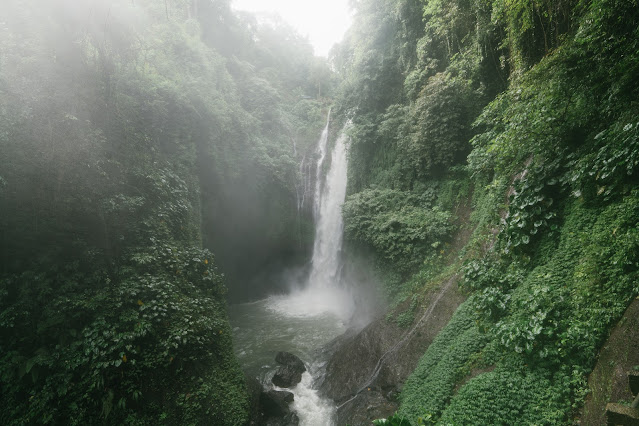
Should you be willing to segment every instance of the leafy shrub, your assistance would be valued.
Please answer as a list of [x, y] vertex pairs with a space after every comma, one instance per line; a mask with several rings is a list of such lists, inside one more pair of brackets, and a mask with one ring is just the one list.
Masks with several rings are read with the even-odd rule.
[[[4, 353], [0, 365], [3, 404], [12, 408], [2, 412], [3, 423], [69, 421], [74, 424], [92, 423], [97, 417], [113, 424], [135, 420], [149, 424], [163, 421], [196, 424], [206, 419], [227, 424], [238, 424], [245, 421], [247, 405], [242, 374], [232, 354], [231, 331], [225, 313], [224, 289], [210, 253], [205, 250], [155, 243], [150, 250], [133, 254], [134, 262], [113, 275], [101, 269], [90, 275], [73, 266], [56, 274], [26, 272], [1, 281], [0, 330], [3, 336], [2, 348]], [[57, 288], [55, 294], [46, 292], [51, 288]], [[33, 287], [34, 280], [40, 282], [39, 287]], [[28, 398], [29, 404], [19, 403]]]
[[449, 235], [452, 228], [449, 213], [421, 202], [419, 197], [410, 193], [390, 189], [380, 190], [368, 189], [348, 197], [344, 205], [345, 234], [347, 238], [370, 245], [386, 260], [393, 263], [400, 271], [406, 271], [415, 266], [436, 249]]
[[576, 202], [569, 209], [565, 225], [562, 229], [559, 246], [548, 263], [538, 266], [529, 273], [524, 283], [513, 294], [511, 302], [511, 315], [497, 326], [497, 333], [502, 343], [516, 352], [526, 352], [542, 359], [569, 360], [587, 365], [594, 359], [596, 348], [605, 334], [605, 330], [623, 313], [628, 302], [638, 290], [631, 282], [637, 271], [637, 262], [632, 259], [637, 249], [636, 227], [639, 222], [639, 212], [636, 195], [625, 198], [622, 203], [610, 206], [600, 212], [595, 209], [588, 209]]
[[410, 134], [398, 139], [399, 161], [408, 174], [418, 178], [422, 178], [440, 174], [448, 168], [458, 163], [467, 153], [469, 148], [471, 113], [471, 98], [468, 88], [461, 81], [449, 78], [443, 74], [439, 74], [430, 78], [428, 83], [423, 89], [411, 109], [410, 128]]
[[610, 126], [594, 136], [594, 146], [582, 156], [574, 153], [569, 156], [569, 171], [565, 176], [566, 184], [572, 187], [574, 195], [578, 196], [582, 195], [590, 199], [602, 198], [605, 202], [627, 192], [636, 176], [639, 165], [639, 121], [635, 121], [637, 116], [635, 112], [625, 114]]
[[556, 164], [550, 165], [545, 164], [526, 171], [525, 175], [514, 184], [514, 194], [510, 196], [507, 216], [504, 221], [504, 228], [500, 236], [504, 241], [504, 250], [508, 253], [512, 251], [516, 253], [528, 253], [532, 250], [528, 246], [534, 247], [534, 243], [540, 236], [552, 231], [558, 227], [552, 221], [557, 215], [553, 206], [559, 181], [547, 169], [556, 169]]

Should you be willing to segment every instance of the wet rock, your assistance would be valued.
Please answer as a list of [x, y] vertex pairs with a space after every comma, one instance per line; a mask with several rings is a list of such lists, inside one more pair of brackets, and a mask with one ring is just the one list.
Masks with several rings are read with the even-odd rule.
[[287, 388], [291, 388], [298, 384], [301, 380], [302, 373], [306, 372], [306, 368], [302, 360], [293, 354], [286, 352], [280, 352], [276, 355], [275, 359], [277, 363], [281, 364], [272, 379], [272, 383], [278, 387]]
[[271, 418], [266, 421], [265, 426], [299, 426], [299, 419], [297, 415], [293, 412], [284, 417], [285, 418], [277, 419]]
[[279, 364], [285, 366], [289, 366], [302, 371], [302, 372], [306, 371], [305, 365], [301, 359], [295, 355], [291, 353], [282, 351], [277, 353], [275, 357], [275, 361]]
[[287, 366], [283, 366], [278, 369], [273, 377], [272, 382], [276, 386], [284, 388], [291, 388], [298, 384], [301, 380], [302, 372], [294, 370]]
[[270, 390], [263, 393], [261, 403], [262, 403], [263, 417], [264, 420], [260, 423], [267, 426], [297, 426], [299, 423], [299, 419], [296, 413], [290, 410], [289, 404], [294, 401], [294, 395], [290, 392], [284, 391]]
[[294, 394], [291, 392], [285, 391], [271, 390], [267, 392], [271, 398], [283, 401], [288, 404], [293, 402], [294, 400]]
[[285, 391], [270, 390], [266, 391], [261, 390], [258, 396], [258, 406], [257, 415], [252, 415], [249, 425], [258, 426], [298, 426], [299, 420], [297, 414], [290, 409], [289, 404], [294, 401], [294, 396], [291, 392]]
[[458, 292], [456, 284], [457, 276], [453, 276], [438, 289], [434, 289], [424, 297], [424, 304], [416, 313], [416, 322], [406, 329], [400, 328], [394, 323], [381, 318], [373, 322], [357, 333], [347, 333], [331, 346], [332, 355], [327, 363], [323, 381], [320, 386], [320, 392], [337, 403], [338, 424], [368, 424], [376, 418], [386, 417], [394, 412], [397, 407], [396, 395], [436, 335], [448, 322], [457, 308], [464, 301], [464, 296]]
[[286, 419], [289, 423], [288, 422], [288, 426], [298, 426], [299, 424], [299, 419], [297, 415], [293, 411], [288, 417], [288, 419]]
[[290, 392], [284, 391], [271, 390], [262, 393], [260, 403], [262, 411], [265, 417], [270, 418], [272, 417], [281, 418], [288, 416], [291, 412], [288, 404], [294, 400], [294, 395]]

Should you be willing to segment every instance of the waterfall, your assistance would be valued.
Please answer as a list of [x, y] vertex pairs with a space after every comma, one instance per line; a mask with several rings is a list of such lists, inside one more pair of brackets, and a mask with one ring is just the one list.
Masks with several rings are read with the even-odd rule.
[[309, 287], [318, 289], [339, 287], [340, 255], [343, 237], [343, 230], [342, 207], [345, 198], [347, 179], [347, 162], [345, 142], [346, 137], [343, 131], [336, 141], [331, 157], [331, 165], [324, 186], [320, 185], [321, 180], [319, 175], [326, 155], [321, 155], [317, 168], [318, 172], [315, 201], [316, 209], [316, 230], [312, 260], [312, 267], [308, 283]]
[[[347, 173], [346, 137], [345, 127], [339, 135], [329, 156], [328, 147], [330, 116], [330, 110], [326, 125], [318, 142], [317, 153], [317, 162], [314, 169], [315, 173], [313, 209], [316, 225], [316, 229], [310, 273], [306, 283], [295, 283], [289, 295], [273, 298], [271, 307], [290, 316], [308, 317], [331, 313], [345, 321], [350, 319], [354, 306], [353, 298], [349, 288], [340, 282], [341, 263], [340, 259], [343, 237], [342, 206], [346, 195]], [[322, 178], [322, 171], [330, 159], [330, 165], [324, 181]]]
[[[313, 156], [304, 155], [300, 164], [299, 169], [301, 180], [296, 189], [297, 195], [297, 208], [299, 213], [305, 208], [307, 197], [312, 195], [313, 208], [312, 212], [316, 222], [319, 214], [319, 208], [321, 185], [321, 175], [322, 167], [326, 154], [331, 110], [329, 109], [325, 126], [322, 132], [315, 151], [319, 159], [313, 164]], [[314, 184], [314, 191], [311, 190]]]
[[326, 153], [328, 138], [328, 133], [330, 122], [330, 108], [327, 117], [327, 121], [318, 143], [318, 151], [319, 157], [316, 166], [315, 180], [314, 207], [313, 211], [316, 222], [318, 219], [320, 214], [321, 196], [321, 178], [322, 168], [326, 157]]
[[[303, 208], [307, 193], [314, 185], [313, 211], [316, 224], [316, 229], [310, 273], [306, 282], [293, 284], [290, 294], [272, 296], [265, 300], [265, 308], [272, 314], [268, 317], [287, 325], [285, 330], [280, 330], [278, 334], [291, 335], [291, 346], [299, 349], [308, 347], [307, 339], [323, 338], [323, 344], [329, 341], [319, 332], [323, 329], [334, 337], [344, 332], [354, 310], [353, 296], [349, 287], [341, 283], [341, 253], [343, 237], [342, 205], [345, 201], [347, 178], [346, 126], [339, 135], [330, 154], [327, 155], [330, 118], [330, 110], [326, 125], [318, 142], [315, 169], [304, 161], [301, 167], [307, 171], [298, 194], [298, 211]], [[298, 414], [301, 426], [322, 426], [335, 424], [335, 406], [332, 401], [320, 396], [314, 385], [315, 378], [321, 373], [325, 361], [309, 353], [305, 354], [298, 352], [307, 363], [308, 370], [302, 377], [302, 381], [291, 390], [295, 397], [292, 407]], [[322, 172], [330, 160], [330, 164], [324, 180]], [[304, 324], [311, 329], [297, 334]], [[277, 335], [276, 343], [282, 345], [282, 336]], [[269, 334], [264, 330], [258, 340]], [[251, 312], [258, 310], [251, 306]], [[296, 326], [290, 325], [292, 320]]]

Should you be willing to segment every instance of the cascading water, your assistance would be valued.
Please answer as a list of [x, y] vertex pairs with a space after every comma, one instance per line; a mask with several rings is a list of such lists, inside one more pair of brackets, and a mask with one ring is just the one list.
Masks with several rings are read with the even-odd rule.
[[315, 182], [314, 203], [314, 215], [317, 222], [320, 213], [319, 211], [321, 203], [321, 177], [322, 167], [325, 160], [328, 138], [328, 134], [330, 122], [330, 108], [329, 110], [326, 125], [322, 132], [318, 145], [318, 151], [319, 157], [316, 165], [315, 174]]
[[[231, 323], [234, 327], [234, 336], [237, 356], [248, 373], [256, 375], [266, 387], [273, 387], [270, 380], [276, 367], [273, 362], [275, 353], [282, 350], [293, 352], [305, 361], [309, 370], [302, 376], [302, 380], [294, 389], [286, 389], [294, 393], [294, 402], [290, 405], [299, 417], [301, 426], [326, 426], [334, 423], [335, 406], [331, 401], [321, 397], [313, 387], [314, 376], [321, 368], [321, 362], [315, 355], [315, 351], [332, 339], [345, 331], [346, 322], [351, 316], [354, 306], [352, 295], [340, 280], [343, 223], [341, 211], [346, 192], [347, 163], [346, 148], [347, 138], [343, 130], [336, 140], [331, 155], [327, 157], [330, 117], [330, 110], [326, 125], [318, 142], [313, 210], [316, 222], [316, 232], [310, 273], [306, 283], [294, 285], [289, 294], [272, 296], [264, 300], [248, 304], [232, 306], [230, 310]], [[298, 194], [298, 209], [303, 208], [306, 195], [312, 184], [305, 179]], [[330, 157], [330, 166], [322, 184], [322, 169]], [[310, 167], [303, 162], [302, 168]]]
[[[316, 197], [317, 220], [311, 271], [308, 284], [311, 288], [319, 288], [336, 287], [339, 281], [340, 257], [343, 235], [343, 222], [341, 209], [345, 199], [347, 175], [347, 163], [345, 141], [345, 136], [343, 132], [337, 140], [331, 158], [331, 166], [322, 192], [319, 185], [319, 175], [316, 194], [321, 194]], [[318, 170], [320, 170], [322, 163], [318, 163]]]
[[329, 124], [328, 121], [318, 145], [319, 158], [317, 163], [314, 210], [316, 219], [316, 229], [310, 275], [307, 282], [300, 288], [294, 288], [289, 295], [274, 298], [274, 308], [289, 315], [304, 316], [311, 316], [329, 312], [334, 314], [344, 321], [349, 319], [353, 310], [353, 298], [348, 289], [340, 281], [340, 259], [343, 237], [342, 205], [345, 200], [347, 177], [346, 133], [342, 131], [336, 141], [330, 158], [331, 162], [324, 184], [322, 186], [321, 173], [326, 157]]
[[307, 197], [311, 196], [313, 204], [313, 215], [316, 221], [319, 214], [321, 179], [321, 165], [323, 164], [326, 154], [326, 149], [327, 145], [331, 111], [329, 108], [326, 124], [322, 132], [316, 148], [316, 152], [318, 159], [313, 165], [312, 159], [305, 155], [301, 161], [299, 169], [301, 180], [297, 186], [296, 190], [297, 194], [297, 208], [299, 213], [306, 208]]

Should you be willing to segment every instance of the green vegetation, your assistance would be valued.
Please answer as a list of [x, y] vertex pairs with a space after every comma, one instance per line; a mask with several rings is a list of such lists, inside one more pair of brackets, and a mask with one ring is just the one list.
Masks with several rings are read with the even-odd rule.
[[295, 195], [299, 161], [320, 133], [327, 112], [323, 100], [315, 98], [320, 83], [323, 93], [330, 93], [333, 78], [326, 63], [312, 56], [311, 46], [281, 22], [257, 21], [249, 15], [235, 16], [226, 0], [166, 2], [152, 0], [72, 2], [60, 0], [44, 3], [5, 0], [0, 31], [0, 395], [1, 424], [245, 424], [249, 419], [244, 377], [232, 353], [231, 333], [226, 312], [226, 283], [233, 296], [258, 297], [265, 288], [249, 288], [245, 278], [275, 258], [284, 265], [312, 242], [300, 239], [311, 226], [307, 217], [297, 217]]
[[[609, 331], [638, 293], [639, 250], [638, 127], [639, 64], [637, 3], [608, 0], [546, 2], [425, 0], [371, 1], [358, 2], [355, 25], [335, 55], [344, 81], [337, 104], [353, 120], [348, 199], [345, 208], [345, 230], [354, 250], [363, 245], [378, 257], [389, 293], [396, 295], [395, 321], [403, 326], [412, 322], [415, 301], [447, 271], [463, 270], [464, 278], [460, 287], [470, 296], [422, 357], [419, 365], [402, 389], [400, 411], [382, 424], [569, 424], [586, 396], [586, 378]], [[460, 223], [460, 201], [472, 196], [471, 220], [475, 229], [467, 246], [454, 256], [433, 262], [432, 242], [448, 243], [457, 233], [451, 225]], [[472, 182], [472, 189], [456, 199], [450, 195], [450, 188], [460, 192]], [[423, 22], [412, 18], [414, 13], [422, 13]]]
[[456, 381], [464, 376], [468, 361], [471, 356], [479, 352], [485, 344], [486, 338], [478, 332], [474, 319], [474, 314], [471, 304], [467, 302], [460, 307], [445, 329], [440, 332], [420, 361], [419, 365], [406, 382], [402, 394], [402, 406], [399, 414], [412, 420], [419, 419], [425, 420], [435, 418], [440, 414], [453, 392]]
[[387, 261], [397, 268], [402, 269], [410, 268], [411, 264], [419, 262], [441, 244], [441, 239], [447, 237], [451, 231], [450, 215], [436, 206], [429, 209], [428, 192], [419, 197], [409, 193], [387, 189], [385, 190], [365, 190], [350, 197], [344, 206], [344, 217], [347, 224], [345, 230], [352, 240], [370, 244]]
[[283, 22], [232, 13], [229, 0], [49, 2], [4, 1], [0, 31], [0, 399], [2, 424], [244, 424], [250, 415], [244, 380], [233, 354], [224, 298], [257, 297], [267, 290], [269, 269], [306, 260], [313, 232], [309, 216], [296, 211], [300, 159], [309, 153], [323, 126], [330, 97], [338, 121], [350, 121], [348, 197], [344, 206], [346, 250], [371, 254], [394, 308], [387, 318], [410, 328], [424, 296], [444, 278], [464, 274], [460, 287], [469, 297], [425, 353], [403, 389], [398, 414], [376, 424], [567, 424], [576, 416], [586, 394], [586, 378], [609, 331], [639, 292], [639, 79], [639, 2], [635, 0], [362, 0], [353, 2], [356, 21], [343, 42], [332, 51], [331, 65], [313, 56], [309, 44]]

